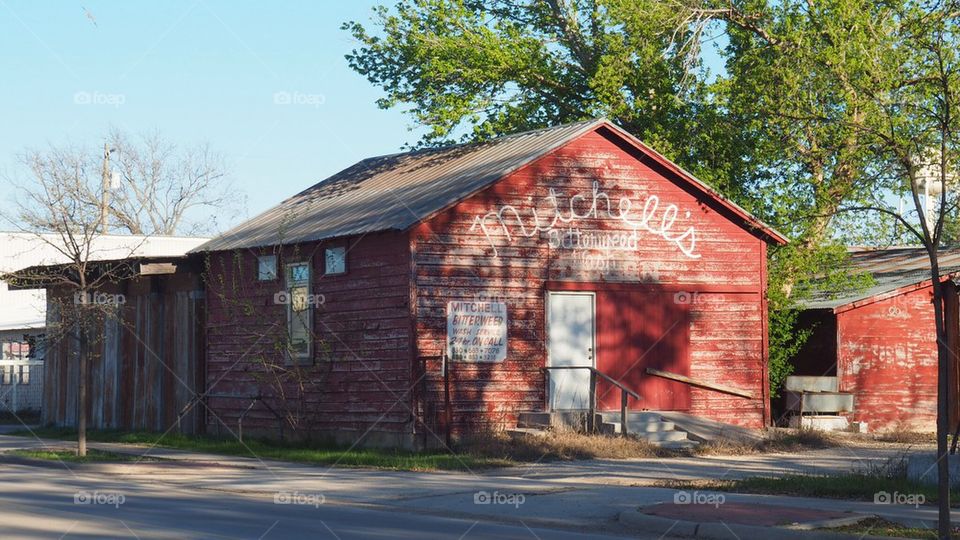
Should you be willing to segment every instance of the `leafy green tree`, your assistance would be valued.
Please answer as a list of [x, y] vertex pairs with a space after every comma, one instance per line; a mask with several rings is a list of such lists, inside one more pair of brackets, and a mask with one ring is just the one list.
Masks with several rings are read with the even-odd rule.
[[[792, 110], [782, 110], [768, 117], [772, 123], [786, 119], [807, 132], [799, 138], [823, 143], [806, 147], [806, 154], [829, 157], [834, 179], [848, 176], [853, 182], [836, 182], [835, 202], [823, 206], [806, 221], [816, 227], [818, 218], [832, 220], [839, 214], [866, 212], [897, 221], [904, 234], [924, 247], [928, 255], [938, 353], [938, 401], [939, 537], [950, 538], [949, 469], [947, 461], [948, 407], [950, 362], [957, 362], [948, 346], [947, 317], [944, 312], [945, 286], [940, 280], [939, 249], [950, 240], [960, 202], [957, 191], [956, 174], [960, 151], [957, 114], [960, 99], [960, 2], [911, 0], [892, 2], [871, 2], [855, 0], [828, 0], [821, 2], [742, 3], [750, 12], [743, 11], [736, 5], [722, 7], [692, 6], [692, 13], [705, 18], [717, 16], [746, 32], [747, 40], [761, 40], [763, 47], [792, 62], [780, 75], [787, 95], [803, 96], [805, 87], [812, 101], [794, 101]], [[906, 209], [892, 202], [905, 195], [911, 202]], [[802, 88], [789, 88], [791, 78], [800, 79]], [[763, 72], [764, 67], [754, 63], [755, 70]], [[793, 162], [809, 162], [802, 156]]]
[[670, 23], [675, 15], [668, 4], [654, 0], [552, 0], [540, 2], [518, 2], [506, 0], [403, 0], [393, 9], [376, 7], [371, 30], [357, 21], [343, 25], [362, 46], [347, 56], [350, 66], [385, 91], [380, 107], [406, 107], [417, 125], [429, 128], [419, 145], [438, 145], [457, 140], [476, 140], [600, 116], [608, 117], [713, 185], [729, 189], [727, 167], [737, 162], [737, 142], [710, 95], [701, 63], [693, 56], [674, 49], [681, 43], [697, 43], [690, 30], [672, 31]]
[[[809, 287], [810, 277], [822, 274], [845, 275], [833, 217], [840, 202], [858, 197], [862, 172], [868, 161], [857, 132], [836, 119], [852, 114], [823, 60], [834, 51], [816, 34], [817, 16], [803, 17], [792, 4], [770, 7], [754, 2], [740, 8], [641, 0], [583, 0], [532, 2], [444, 0], [404, 0], [393, 10], [381, 6], [374, 11], [373, 32], [357, 21], [343, 25], [362, 45], [347, 57], [352, 67], [386, 92], [380, 107], [405, 106], [417, 124], [430, 128], [419, 145], [442, 144], [456, 138], [474, 140], [603, 115], [615, 121], [724, 193], [797, 240], [790, 246], [771, 251], [771, 384], [774, 394], [790, 368], [789, 358], [802, 345], [804, 334], [794, 327], [796, 302]], [[705, 38], [717, 24], [729, 34], [730, 45], [724, 52], [727, 73], [708, 74], [700, 55]]]

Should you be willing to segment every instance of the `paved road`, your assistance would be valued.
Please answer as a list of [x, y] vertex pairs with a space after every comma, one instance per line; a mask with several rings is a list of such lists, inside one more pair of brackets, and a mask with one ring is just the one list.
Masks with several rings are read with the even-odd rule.
[[[599, 532], [590, 534], [517, 524], [505, 524], [495, 520], [448, 518], [414, 512], [392, 511], [328, 504], [310, 493], [289, 493], [287, 499], [301, 504], [277, 504], [270, 498], [184, 488], [164, 483], [152, 483], [139, 478], [91, 474], [74, 467], [73, 473], [60, 468], [4, 464], [0, 469], [0, 536], [4, 539], [75, 538], [208, 539], [279, 539], [283, 538], [350, 539], [402, 538], [419, 539], [484, 539], [491, 538], [524, 539], [598, 540], [623, 537]], [[658, 538], [654, 536], [631, 536], [635, 538]]]
[[[838, 449], [808, 452], [802, 455], [773, 455], [670, 459], [608, 460], [547, 464], [494, 471], [418, 473], [320, 467], [152, 448], [147, 454], [164, 459], [160, 462], [79, 465], [51, 463], [41, 467], [0, 462], [0, 538], [58, 538], [67, 531], [65, 538], [137, 537], [142, 538], [378, 538], [600, 538], [633, 535], [616, 521], [620, 512], [673, 500], [677, 490], [649, 487], [656, 480], [734, 477], [805, 472], [827, 473], [868, 467], [897, 456], [895, 451]], [[723, 494], [728, 502], [777, 505], [865, 514], [881, 513], [886, 517], [914, 525], [930, 524], [937, 512], [931, 506], [881, 505], [865, 502], [734, 494]], [[66, 443], [0, 435], [0, 450]], [[97, 443], [93, 447], [142, 455], [146, 449]], [[98, 499], [102, 504], [75, 504], [74, 497]], [[110, 505], [112, 495], [124, 495], [123, 504]], [[291, 500], [304, 504], [278, 504]]]

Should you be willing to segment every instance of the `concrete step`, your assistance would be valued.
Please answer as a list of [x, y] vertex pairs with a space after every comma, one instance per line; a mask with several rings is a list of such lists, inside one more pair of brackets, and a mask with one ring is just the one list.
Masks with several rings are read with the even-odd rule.
[[803, 416], [795, 415], [790, 417], [789, 422], [789, 426], [793, 428], [810, 429], [825, 431], [846, 431], [849, 427], [849, 418], [837, 415], [807, 415]]
[[[628, 425], [631, 436], [665, 448], [689, 448], [699, 443], [690, 439], [687, 432], [678, 428], [674, 421], [665, 420], [659, 412], [628, 412]], [[561, 427], [580, 429], [585, 429], [588, 413], [584, 411], [532, 412], [519, 413], [517, 428], [506, 431], [513, 437], [535, 436], [542, 435], [549, 429]], [[606, 435], [616, 435], [621, 433], [620, 412], [597, 413], [598, 431]]]
[[[673, 431], [676, 425], [672, 422], [649, 422], [637, 423], [632, 421], [628, 423], [629, 433], [652, 433]], [[621, 423], [618, 421], [604, 421], [603, 426], [612, 426], [612, 433], [621, 434]]]
[[520, 427], [516, 428], [505, 429], [508, 436], [515, 439], [526, 437], [537, 437], [544, 436], [548, 433], [546, 430], [534, 428], [523, 428]]
[[701, 444], [697, 441], [689, 439], [682, 439], [684, 440], [670, 441], [664, 441], [656, 444], [661, 448], [668, 449], [688, 449], [693, 448]]
[[676, 429], [676, 425], [672, 422], [667, 421], [657, 422], [648, 422], [638, 423], [631, 421], [628, 424], [629, 431], [635, 433], [643, 433], [667, 431], [671, 431]]
[[678, 430], [686, 431], [690, 439], [700, 442], [705, 442], [717, 440], [727, 440], [754, 443], [763, 439], [763, 432], [759, 430], [746, 428], [709, 419], [703, 417], [675, 411], [658, 411], [657, 414], [661, 415], [664, 420], [673, 422]]
[[[635, 423], [658, 422], [663, 420], [661, 413], [648, 411], [627, 412], [628, 421], [633, 425]], [[599, 413], [605, 421], [615, 422], [619, 422], [621, 418], [620, 411], [607, 411]]]
[[673, 442], [676, 441], [689, 440], [686, 432], [675, 430], [674, 431], [638, 433], [632, 433], [632, 436], [653, 443]]

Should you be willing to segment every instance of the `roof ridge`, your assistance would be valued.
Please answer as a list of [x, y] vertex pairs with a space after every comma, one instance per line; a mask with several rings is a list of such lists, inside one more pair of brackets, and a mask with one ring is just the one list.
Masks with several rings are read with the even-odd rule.
[[664, 167], [670, 181], [690, 186], [731, 213], [728, 217], [752, 233], [772, 242], [786, 243], [786, 238], [711, 187], [660, 154], [606, 118], [600, 117], [515, 133], [491, 139], [369, 157], [309, 186], [271, 208], [226, 231], [214, 239], [198, 247], [193, 251], [213, 251], [312, 241], [386, 230], [402, 231], [485, 188], [491, 184], [586, 134], [595, 131], [613, 142], [638, 159], [650, 158]]
[[368, 161], [391, 157], [407, 155], [417, 155], [473, 146], [481, 146], [524, 136], [544, 133], [557, 130], [567, 129], [577, 125], [587, 125], [609, 121], [606, 117], [593, 117], [593, 118], [556, 125], [505, 134], [487, 139], [458, 142], [445, 144], [440, 146], [420, 148], [367, 157], [346, 168], [351, 168], [356, 165]]

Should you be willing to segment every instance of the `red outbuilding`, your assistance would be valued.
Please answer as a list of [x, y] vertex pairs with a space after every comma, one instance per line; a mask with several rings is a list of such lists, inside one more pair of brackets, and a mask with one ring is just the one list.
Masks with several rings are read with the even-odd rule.
[[431, 443], [449, 427], [455, 434], [516, 425], [521, 412], [620, 410], [622, 386], [639, 395], [626, 401], [631, 411], [675, 411], [756, 429], [768, 424], [766, 268], [767, 243], [785, 243], [782, 236], [607, 120], [592, 120], [477, 143], [377, 157], [361, 161], [198, 248], [207, 254], [207, 405], [212, 412], [209, 430], [242, 428], [269, 431], [291, 428], [372, 444], [414, 446]]
[[[864, 422], [869, 431], [935, 431], [937, 415], [937, 344], [934, 320], [933, 291], [927, 254], [923, 247], [895, 247], [891, 248], [850, 248], [852, 268], [872, 274], [874, 282], [868, 289], [834, 296], [819, 292], [806, 304], [800, 323], [813, 331], [805, 346], [793, 360], [795, 375], [808, 379], [815, 377], [828, 381], [834, 391], [852, 396], [853, 407], [839, 415], [852, 422]], [[960, 272], [960, 249], [941, 250], [940, 258], [941, 278], [946, 286], [944, 307], [947, 318], [948, 343], [951, 350], [951, 424], [956, 425], [957, 412], [956, 373], [960, 349], [957, 287], [953, 280]], [[814, 414], [822, 412], [807, 409]]]

